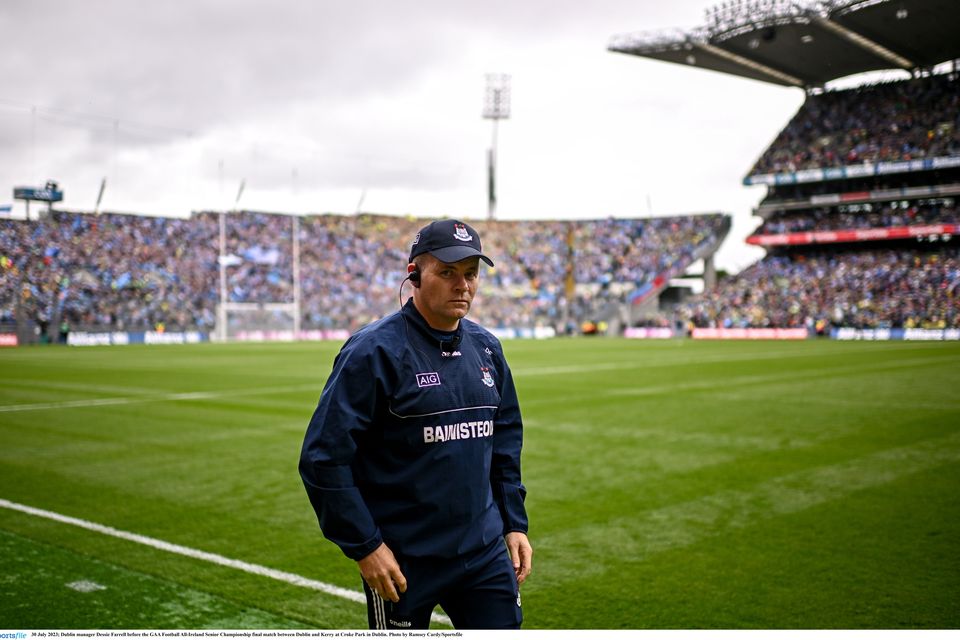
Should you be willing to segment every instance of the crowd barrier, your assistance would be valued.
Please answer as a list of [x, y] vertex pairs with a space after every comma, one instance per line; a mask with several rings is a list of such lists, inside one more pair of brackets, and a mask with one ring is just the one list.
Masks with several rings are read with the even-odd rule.
[[86, 332], [72, 331], [67, 337], [67, 344], [71, 346], [94, 346], [140, 344], [190, 344], [210, 341], [207, 333], [193, 331], [188, 332]]
[[553, 338], [557, 336], [556, 330], [552, 327], [536, 327], [534, 328], [488, 328], [489, 331], [499, 339], [542, 339]]
[[960, 340], [960, 329], [866, 329], [840, 328], [831, 330], [831, 338], [839, 340], [868, 340], [872, 341], [903, 340], [942, 341], [949, 340]]
[[890, 162], [866, 163], [841, 167], [820, 168], [773, 174], [760, 174], [748, 176], [743, 179], [743, 183], [748, 186], [757, 184], [778, 185], [798, 184], [843, 179], [867, 177], [906, 172], [920, 171], [956, 167], [960, 166], [960, 157], [945, 156], [940, 157]]
[[267, 331], [242, 331], [231, 337], [231, 341], [248, 342], [275, 342], [279, 341], [286, 342], [297, 340], [306, 341], [335, 340], [346, 340], [350, 335], [349, 331], [342, 329], [336, 330], [307, 330], [296, 332], [289, 330]]
[[[145, 344], [192, 344], [211, 341], [208, 333], [194, 332], [70, 332], [66, 343], [71, 346], [91, 346]], [[930, 341], [951, 341], [960, 340], [960, 329], [875, 329], [833, 328], [830, 333], [830, 339], [847, 341], [854, 340], [878, 341], [897, 340]], [[694, 328], [689, 336], [695, 339], [722, 340], [802, 340], [814, 337], [806, 328], [785, 329], [763, 328]], [[489, 330], [500, 339], [545, 339], [557, 337], [556, 331], [549, 327], [531, 328], [498, 328]], [[254, 331], [237, 334], [231, 340], [243, 342], [293, 341], [295, 336], [293, 331]], [[634, 327], [625, 329], [624, 337], [632, 339], [670, 339], [683, 336], [669, 328], [652, 328]], [[345, 330], [310, 330], [297, 333], [297, 339], [305, 341], [336, 340], [346, 340], [350, 334]], [[16, 334], [4, 333], [0, 335], [0, 347], [17, 347], [18, 343]]]
[[675, 337], [675, 333], [672, 329], [666, 328], [657, 328], [631, 327], [624, 330], [624, 337], [635, 339], [667, 339]]
[[845, 243], [901, 239], [952, 236], [960, 233], [960, 224], [929, 224], [923, 225], [826, 231], [793, 232], [778, 234], [759, 234], [750, 236], [745, 240], [748, 244], [764, 246], [802, 245], [832, 243]]
[[809, 337], [808, 329], [799, 328], [694, 328], [691, 335], [695, 339], [736, 339], [759, 340], [803, 340]]
[[[71, 346], [93, 346], [143, 344], [189, 344], [211, 341], [210, 335], [204, 332], [84, 332], [74, 331], [68, 335], [67, 344]], [[239, 332], [229, 338], [233, 342], [291, 342], [295, 340], [306, 341], [337, 340], [344, 341], [350, 337], [350, 333], [342, 328], [337, 330], [305, 330], [296, 333], [292, 331], [249, 331]], [[552, 327], [538, 327], [534, 328], [499, 328], [489, 330], [500, 339], [543, 339], [556, 337], [557, 333]], [[0, 334], [0, 346], [17, 346], [16, 335], [9, 333], [10, 341], [4, 339], [7, 334]]]

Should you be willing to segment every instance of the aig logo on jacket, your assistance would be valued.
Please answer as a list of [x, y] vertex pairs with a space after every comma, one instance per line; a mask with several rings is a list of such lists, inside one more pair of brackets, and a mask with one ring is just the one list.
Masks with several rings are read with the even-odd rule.
[[434, 372], [428, 372], [424, 373], [420, 373], [416, 374], [417, 384], [419, 388], [434, 386], [440, 386], [441, 382], [438, 373]]

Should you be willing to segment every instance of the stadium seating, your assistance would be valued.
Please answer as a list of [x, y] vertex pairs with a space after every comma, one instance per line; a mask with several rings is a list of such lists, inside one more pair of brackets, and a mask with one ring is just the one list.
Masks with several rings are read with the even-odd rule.
[[960, 215], [952, 199], [936, 202], [912, 203], [902, 207], [899, 202], [830, 207], [824, 207], [808, 210], [786, 212], [768, 219], [755, 231], [755, 235], [779, 234], [804, 231], [831, 231], [851, 229], [874, 229], [915, 225], [950, 224], [960, 224]]
[[[35, 323], [41, 327], [66, 321], [74, 329], [125, 330], [214, 330], [219, 299], [219, 213], [200, 212], [187, 219], [54, 211], [39, 221], [0, 220], [0, 267], [3, 271], [0, 305], [1, 318]], [[584, 320], [597, 321], [596, 315], [611, 300], [622, 304], [628, 291], [653, 281], [658, 275], [689, 262], [695, 250], [720, 238], [730, 221], [718, 214], [667, 218], [570, 221], [496, 221], [475, 223], [497, 265], [483, 274], [474, 317], [490, 327], [504, 328], [550, 326], [561, 332], [564, 318], [574, 327]], [[300, 219], [302, 328], [306, 329], [347, 329], [351, 331], [396, 309], [411, 237], [425, 220], [373, 215], [317, 215]], [[248, 211], [226, 215], [227, 297], [233, 303], [293, 302], [292, 217]], [[578, 265], [568, 283], [572, 263]]]
[[939, 329], [960, 327], [960, 248], [953, 246], [937, 250], [901, 249], [835, 251], [816, 249], [769, 256], [683, 308], [686, 318], [697, 327], [743, 328], [750, 327], [802, 328], [822, 333], [830, 326], [865, 328], [922, 328]]
[[809, 96], [798, 112], [756, 163], [749, 175], [777, 173], [860, 164], [870, 162], [907, 160], [960, 154], [960, 95], [957, 78], [952, 75], [935, 76], [859, 87], [851, 90], [829, 92]]
[[[960, 327], [960, 254], [956, 197], [960, 192], [960, 171], [950, 167], [933, 171], [908, 164], [878, 175], [864, 171], [858, 179], [822, 177], [808, 182], [795, 178], [772, 185], [757, 211], [765, 220], [747, 241], [770, 248], [766, 258], [675, 311], [692, 327], [729, 328], [807, 328], [811, 334], [826, 334], [832, 327], [953, 329]], [[874, 162], [960, 155], [960, 83], [955, 73], [812, 95], [753, 167], [751, 175], [800, 171]]]

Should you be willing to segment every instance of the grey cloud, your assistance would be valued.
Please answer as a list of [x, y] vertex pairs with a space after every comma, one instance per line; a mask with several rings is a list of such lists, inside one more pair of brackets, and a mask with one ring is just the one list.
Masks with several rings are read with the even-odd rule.
[[[189, 168], [203, 178], [216, 179], [218, 160], [225, 157], [231, 179], [245, 177], [264, 185], [289, 185], [294, 168], [303, 187], [448, 188], [470, 178], [465, 164], [482, 165], [482, 148], [465, 151], [450, 123], [435, 130], [427, 123], [390, 120], [366, 109], [360, 119], [343, 118], [343, 113], [379, 101], [398, 106], [404, 94], [435, 69], [452, 67], [478, 43], [495, 51], [525, 52], [568, 38], [585, 55], [602, 54], [607, 38], [615, 32], [641, 29], [671, 4], [618, 0], [487, 0], [483, 2], [448, 0], [276, 0], [175, 0], [164, 2], [132, 0], [6, 0], [0, 3], [0, 75], [4, 80], [0, 101], [0, 176], [19, 176], [32, 151], [30, 105], [45, 107], [37, 114], [38, 147], [64, 141], [57, 163], [44, 165], [39, 171], [55, 175], [112, 174], [116, 149], [162, 151], [165, 146], [242, 130], [254, 122], [286, 117], [288, 105], [309, 105], [305, 121], [296, 123], [304, 148], [262, 145], [256, 157], [251, 140], [226, 141], [227, 149], [202, 149], [200, 166]], [[477, 107], [471, 118], [479, 119], [481, 79], [477, 78]], [[119, 161], [120, 178], [134, 172]], [[76, 181], [96, 183], [88, 175]]]

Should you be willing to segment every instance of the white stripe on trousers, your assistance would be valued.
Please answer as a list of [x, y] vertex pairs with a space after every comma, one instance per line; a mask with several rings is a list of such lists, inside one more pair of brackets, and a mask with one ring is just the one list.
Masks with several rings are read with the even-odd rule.
[[387, 629], [385, 611], [385, 602], [374, 589], [371, 588], [373, 608], [374, 610], [374, 629], [383, 630]]
[[[385, 600], [379, 596], [375, 590], [371, 588], [364, 581], [364, 589], [370, 588], [371, 600], [367, 601], [368, 611], [370, 607], [373, 607], [374, 619], [374, 629], [388, 629], [385, 610]], [[449, 626], [454, 626], [451, 620], [447, 615], [435, 612], [431, 612], [430, 621]]]

